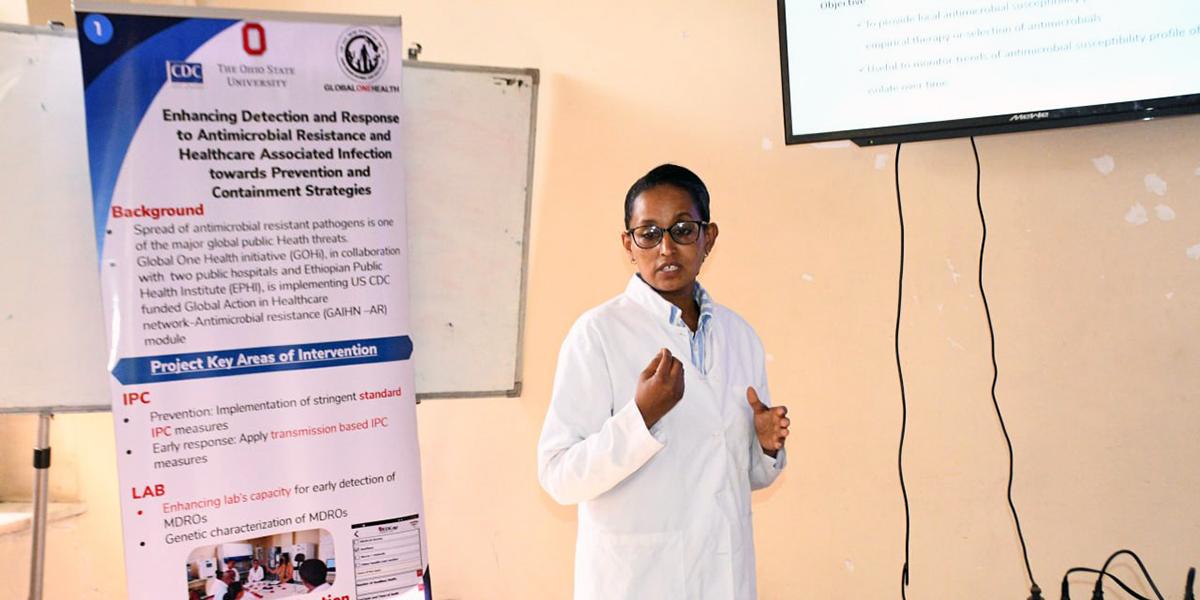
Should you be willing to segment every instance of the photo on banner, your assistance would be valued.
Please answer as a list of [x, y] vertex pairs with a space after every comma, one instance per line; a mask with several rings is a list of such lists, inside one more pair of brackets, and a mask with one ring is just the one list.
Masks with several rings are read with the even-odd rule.
[[[186, 566], [188, 576], [186, 593], [179, 596], [188, 600], [209, 596], [220, 597], [222, 588], [227, 594], [230, 582], [238, 582], [255, 598], [269, 598], [276, 599], [305, 594], [327, 585], [331, 588], [336, 579], [336, 558], [333, 553], [332, 536], [328, 531], [317, 529], [290, 532], [196, 547], [189, 554]], [[308, 576], [307, 586], [301, 570]]]

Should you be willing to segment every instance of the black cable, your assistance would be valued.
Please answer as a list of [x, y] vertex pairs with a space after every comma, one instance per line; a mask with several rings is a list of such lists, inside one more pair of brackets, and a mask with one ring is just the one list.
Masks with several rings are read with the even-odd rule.
[[1144, 564], [1138, 555], [1132, 551], [1127, 549], [1120, 549], [1109, 556], [1102, 567], [1101, 574], [1097, 579], [1098, 586], [1104, 575], [1107, 575], [1107, 568], [1115, 558], [1122, 554], [1126, 554], [1132, 557], [1137, 563], [1151, 588], [1159, 600], [1165, 600], [1157, 587]]
[[1012, 495], [1014, 476], [1014, 451], [996, 395], [996, 388], [998, 380], [998, 367], [996, 357], [994, 329], [983, 281], [984, 261], [987, 237], [987, 224], [981, 201], [981, 170], [979, 156], [974, 136], [970, 137], [976, 167], [976, 188], [977, 204], [982, 230], [979, 256], [978, 285], [988, 325], [993, 373], [991, 396], [998, 419], [1006, 444], [1009, 461], [1007, 497], [1020, 543], [1024, 561], [1031, 587], [1037, 587], [1031, 568], [1026, 544]]
[[900, 484], [904, 503], [905, 517], [905, 534], [904, 557], [901, 581], [901, 599], [906, 600], [906, 587], [909, 582], [909, 557], [911, 524], [909, 503], [904, 476], [903, 453], [907, 421], [907, 405], [900, 351], [900, 334], [903, 300], [905, 241], [905, 231], [899, 179], [899, 164], [901, 143], [897, 143], [895, 158], [895, 181], [900, 233], [900, 258], [897, 313], [895, 336], [895, 351], [902, 404], [902, 419], [898, 455], [898, 467]]
[[1077, 567], [1069, 569], [1064, 575], [1063, 582], [1065, 588], [1069, 575], [1076, 572], [1084, 572], [1098, 574], [1102, 577], [1109, 577], [1128, 594], [1138, 600], [1150, 600], [1150, 599], [1136, 592], [1121, 580], [1114, 575], [1100, 570], [1084, 567]]

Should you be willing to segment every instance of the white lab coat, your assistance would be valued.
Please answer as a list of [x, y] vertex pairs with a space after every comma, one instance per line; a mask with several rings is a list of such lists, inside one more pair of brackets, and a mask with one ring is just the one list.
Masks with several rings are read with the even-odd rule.
[[228, 590], [228, 586], [224, 581], [214, 578], [208, 581], [206, 593], [214, 600], [223, 600]]
[[[539, 482], [556, 501], [565, 504], [578, 503], [578, 530], [575, 563], [575, 599], [580, 600], [652, 599], [657, 600], [752, 599], [756, 596], [750, 491], [771, 484], [786, 462], [783, 451], [774, 459], [764, 454], [755, 434], [745, 388], [754, 386], [764, 404], [769, 404], [763, 348], [753, 329], [735, 313], [717, 304], [713, 308], [709, 374], [703, 375], [690, 363], [689, 331], [668, 324], [671, 305], [635, 275], [623, 294], [585, 313], [573, 326], [561, 348], [551, 402], [538, 446]], [[639, 374], [663, 346], [684, 364], [685, 388], [682, 400], [648, 431], [634, 400]]]

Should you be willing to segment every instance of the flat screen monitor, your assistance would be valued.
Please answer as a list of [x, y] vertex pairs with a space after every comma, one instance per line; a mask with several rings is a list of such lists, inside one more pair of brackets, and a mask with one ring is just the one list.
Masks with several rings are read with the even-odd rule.
[[787, 144], [848, 139], [864, 145], [1055, 127], [1200, 112], [1200, 0], [778, 0], [778, 9], [786, 136]]

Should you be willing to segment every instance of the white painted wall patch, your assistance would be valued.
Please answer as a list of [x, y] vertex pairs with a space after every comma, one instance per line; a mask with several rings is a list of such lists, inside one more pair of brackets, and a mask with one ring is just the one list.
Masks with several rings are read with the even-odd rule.
[[1134, 225], [1141, 225], [1148, 222], [1147, 209], [1139, 202], [1133, 205], [1126, 213], [1124, 218], [1127, 223]]
[[1156, 174], [1151, 173], [1145, 176], [1144, 181], [1147, 190], [1159, 196], [1165, 196], [1167, 189], [1167, 182]]
[[952, 280], [955, 285], [958, 285], [959, 280], [961, 277], [960, 273], [957, 271], [950, 258], [948, 256], [946, 259], [946, 266], [950, 273]]

